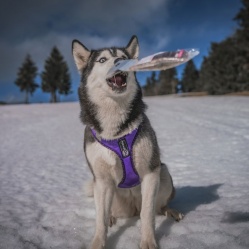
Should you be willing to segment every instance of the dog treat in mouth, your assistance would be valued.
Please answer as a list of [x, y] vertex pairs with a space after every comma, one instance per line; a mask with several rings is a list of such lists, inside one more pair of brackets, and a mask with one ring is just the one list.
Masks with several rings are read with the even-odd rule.
[[197, 49], [180, 49], [176, 51], [168, 51], [156, 53], [138, 60], [139, 59], [134, 59], [118, 61], [109, 71], [107, 75], [108, 79], [109, 78], [116, 74], [120, 73], [120, 71], [148, 71], [165, 70], [170, 68], [175, 67], [188, 61], [199, 54], [199, 50]]

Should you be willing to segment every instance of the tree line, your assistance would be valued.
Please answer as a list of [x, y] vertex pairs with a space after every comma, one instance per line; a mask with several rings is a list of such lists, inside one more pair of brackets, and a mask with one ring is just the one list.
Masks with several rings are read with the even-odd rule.
[[158, 75], [157, 76], [155, 72], [152, 72], [151, 76], [146, 79], [146, 83], [144, 87], [143, 88], [144, 95], [149, 96], [162, 95], [179, 93], [186, 92], [197, 92], [201, 91], [201, 89], [199, 83], [199, 72], [196, 68], [194, 63], [191, 59], [186, 65], [184, 71], [183, 70], [182, 80], [180, 81], [177, 77], [177, 73], [176, 68], [171, 68], [166, 70], [160, 71]]
[[58, 101], [58, 95], [67, 95], [72, 93], [71, 88], [71, 79], [69, 71], [68, 66], [62, 55], [56, 46], [52, 49], [50, 56], [46, 59], [43, 72], [40, 74], [41, 80], [41, 86], [36, 82], [38, 74], [38, 69], [34, 62], [29, 54], [26, 57], [23, 63], [18, 71], [17, 78], [14, 83], [19, 87], [21, 92], [25, 92], [25, 103], [29, 103], [29, 95], [31, 95], [36, 91], [38, 87], [41, 87], [42, 91], [50, 94], [50, 102], [54, 103]]
[[230, 36], [218, 43], [213, 42], [208, 55], [204, 57], [204, 58], [199, 71], [197, 69], [193, 61], [191, 60], [187, 62], [183, 72], [181, 80], [177, 78], [176, 68], [174, 68], [159, 72], [157, 78], [155, 72], [152, 72], [151, 76], [147, 78], [145, 86], [143, 88], [144, 94], [148, 96], [155, 95], [170, 94], [178, 92], [198, 92], [203, 91], [213, 95], [224, 94], [234, 92], [249, 91], [249, 0], [241, 0], [242, 6], [234, 19], [238, 24], [237, 30]]

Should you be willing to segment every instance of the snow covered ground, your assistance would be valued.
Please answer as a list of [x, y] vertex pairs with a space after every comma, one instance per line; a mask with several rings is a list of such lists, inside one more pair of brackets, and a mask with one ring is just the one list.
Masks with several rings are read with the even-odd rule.
[[[176, 187], [177, 195], [171, 206], [181, 211], [186, 215], [183, 221], [178, 223], [169, 218], [156, 216], [156, 235], [160, 248], [191, 249], [213, 248], [226, 249], [244, 249], [249, 248], [249, 112], [249, 97], [201, 97], [189, 98], [155, 97], [145, 99], [149, 107], [147, 112], [157, 133], [163, 159], [168, 165]], [[85, 197], [83, 189], [85, 183], [91, 176], [88, 170], [82, 149], [83, 127], [79, 120], [79, 103], [64, 103], [51, 105], [47, 104], [0, 106], [0, 249], [7, 249], [79, 249], [88, 248], [94, 233], [95, 221], [95, 212], [93, 199]], [[136, 218], [119, 220], [116, 226], [109, 228], [107, 249], [117, 248], [132, 249], [138, 248], [140, 237], [140, 220]]]

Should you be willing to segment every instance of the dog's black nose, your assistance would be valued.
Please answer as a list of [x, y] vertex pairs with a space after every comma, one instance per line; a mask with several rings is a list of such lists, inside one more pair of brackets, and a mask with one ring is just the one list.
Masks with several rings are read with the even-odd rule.
[[114, 64], [115, 64], [119, 61], [124, 59], [123, 58], [118, 58], [114, 60]]

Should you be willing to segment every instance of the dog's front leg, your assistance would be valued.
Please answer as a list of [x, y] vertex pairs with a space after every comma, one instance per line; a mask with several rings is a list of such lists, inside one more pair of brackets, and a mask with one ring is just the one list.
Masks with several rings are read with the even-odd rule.
[[96, 229], [94, 238], [92, 244], [91, 249], [100, 249], [105, 248], [107, 233], [108, 225], [109, 223], [110, 209], [114, 192], [114, 187], [113, 183], [109, 181], [105, 181], [100, 179], [96, 179], [94, 186], [94, 195], [96, 211]]
[[155, 171], [148, 174], [144, 176], [142, 183], [142, 207], [140, 216], [141, 218], [141, 239], [140, 248], [143, 249], [154, 249], [158, 248], [157, 245], [155, 238], [155, 211], [156, 199], [159, 186], [159, 173], [156, 169]]

